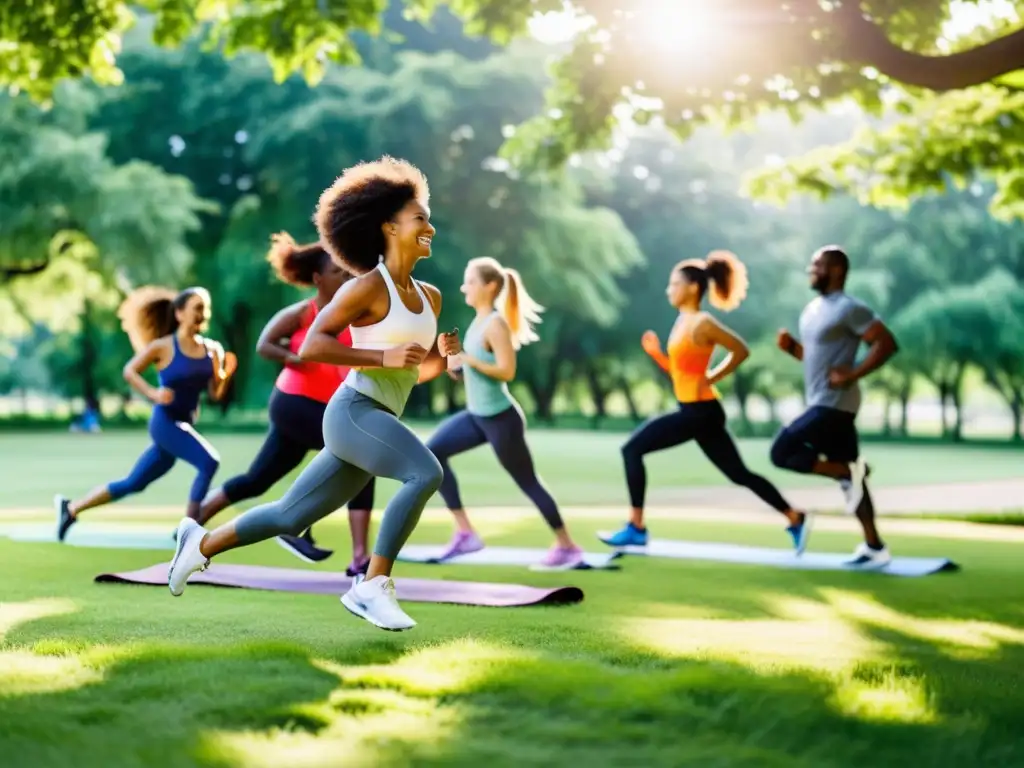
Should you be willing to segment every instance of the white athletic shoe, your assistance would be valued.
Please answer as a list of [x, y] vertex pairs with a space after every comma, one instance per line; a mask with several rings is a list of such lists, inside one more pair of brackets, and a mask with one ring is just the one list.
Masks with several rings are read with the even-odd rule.
[[892, 561], [892, 557], [886, 546], [879, 550], [872, 549], [865, 543], [861, 543], [856, 549], [853, 554], [853, 558], [845, 562], [845, 565], [861, 567], [867, 569], [884, 567]]
[[172, 596], [180, 596], [184, 590], [188, 579], [194, 572], [206, 570], [210, 562], [200, 551], [200, 544], [206, 532], [204, 528], [191, 518], [185, 518], [180, 523], [177, 530], [177, 541], [176, 550], [168, 571], [168, 585]]
[[413, 628], [417, 624], [400, 607], [396, 598], [394, 582], [390, 577], [381, 575], [367, 581], [360, 573], [355, 580], [349, 591], [341, 597], [342, 604], [353, 614], [384, 630], [393, 631], [400, 631]]
[[867, 465], [862, 457], [849, 464], [851, 476], [850, 480], [842, 485], [846, 501], [846, 512], [851, 515], [856, 515], [857, 511], [864, 496], [865, 480], [867, 472]]

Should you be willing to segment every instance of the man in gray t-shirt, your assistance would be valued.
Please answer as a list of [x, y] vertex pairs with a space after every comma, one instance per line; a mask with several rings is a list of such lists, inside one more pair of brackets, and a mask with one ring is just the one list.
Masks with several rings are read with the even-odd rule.
[[821, 406], [857, 414], [861, 403], [860, 389], [856, 380], [841, 388], [831, 386], [829, 375], [833, 369], [853, 369], [862, 339], [876, 319], [875, 313], [860, 301], [840, 290], [814, 298], [802, 312], [799, 321], [799, 336], [803, 350], [802, 360], [805, 384], [806, 407]]
[[[884, 567], [892, 558], [875, 528], [873, 506], [866, 484], [869, 468], [860, 455], [855, 419], [862, 401], [858, 381], [884, 364], [897, 350], [896, 342], [889, 330], [870, 308], [844, 292], [850, 261], [840, 248], [828, 245], [813, 255], [808, 272], [812, 289], [820, 293], [802, 312], [799, 324], [799, 342], [786, 330], [778, 332], [778, 347], [803, 363], [807, 411], [778, 433], [771, 449], [771, 459], [776, 466], [798, 472], [816, 474], [838, 480], [844, 488], [848, 512], [857, 516], [864, 530], [865, 543], [858, 548], [849, 564], [861, 566]], [[857, 364], [857, 353], [862, 342], [870, 345], [867, 355]]]

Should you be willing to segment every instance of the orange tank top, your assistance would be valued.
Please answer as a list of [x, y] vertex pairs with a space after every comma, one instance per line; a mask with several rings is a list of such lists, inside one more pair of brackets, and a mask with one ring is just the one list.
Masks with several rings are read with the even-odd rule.
[[706, 374], [715, 345], [707, 346], [698, 345], [694, 342], [691, 329], [692, 322], [678, 322], [673, 329], [668, 342], [669, 371], [673, 385], [674, 395], [679, 402], [686, 403], [719, 399], [719, 394], [716, 389], [707, 382]]
[[[349, 367], [316, 362], [303, 362], [298, 364], [287, 363], [276, 380], [276, 388], [286, 394], [302, 396], [326, 404], [347, 376]], [[297, 354], [318, 312], [315, 301], [311, 299], [308, 310], [304, 313], [301, 328], [289, 338], [289, 349], [293, 354]], [[351, 347], [351, 331], [347, 328], [337, 338], [342, 343]]]

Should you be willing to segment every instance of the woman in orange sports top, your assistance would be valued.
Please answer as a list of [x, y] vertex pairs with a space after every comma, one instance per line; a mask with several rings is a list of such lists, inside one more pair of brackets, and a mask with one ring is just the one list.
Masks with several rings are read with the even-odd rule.
[[[633, 433], [622, 449], [631, 506], [631, 519], [622, 529], [601, 540], [612, 546], [646, 546], [648, 536], [643, 517], [646, 484], [644, 455], [695, 440], [706, 456], [731, 482], [748, 488], [768, 504], [784, 515], [789, 524], [787, 528], [798, 554], [804, 551], [810, 529], [810, 516], [793, 508], [772, 484], [746, 467], [726, 426], [726, 416], [714, 385], [732, 373], [750, 355], [747, 346], [736, 334], [701, 309], [702, 300], [710, 288], [710, 303], [723, 311], [735, 310], [747, 294], [748, 282], [746, 268], [736, 256], [726, 251], [714, 251], [704, 260], [685, 260], [673, 268], [667, 290], [668, 301], [680, 312], [668, 339], [668, 354], [663, 353], [657, 334], [647, 330], [642, 339], [643, 348], [671, 378], [679, 410], [648, 420]], [[728, 356], [711, 371], [707, 367], [717, 345], [729, 351]]]
[[[319, 243], [299, 246], [286, 232], [274, 236], [267, 259], [281, 281], [300, 288], [315, 288], [315, 295], [284, 308], [274, 315], [262, 331], [257, 346], [259, 355], [283, 365], [269, 401], [269, 431], [263, 444], [247, 471], [229, 480], [220, 488], [212, 492], [203, 503], [198, 521], [203, 524], [229, 505], [260, 496], [301, 464], [309, 451], [320, 451], [324, 447], [322, 425], [326, 405], [345, 379], [348, 369], [342, 366], [300, 361], [297, 353], [314, 319], [351, 275], [335, 263]], [[367, 539], [376, 483], [373, 477], [348, 505], [354, 558], [346, 571], [350, 576], [365, 572], [368, 565]], [[300, 536], [282, 535], [277, 537], [279, 544], [307, 562], [320, 562], [333, 553], [316, 545], [309, 529]], [[351, 334], [347, 327], [338, 339], [351, 347]]]

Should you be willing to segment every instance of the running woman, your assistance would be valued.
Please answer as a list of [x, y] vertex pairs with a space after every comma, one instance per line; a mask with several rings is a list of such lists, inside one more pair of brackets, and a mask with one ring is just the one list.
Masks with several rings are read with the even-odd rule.
[[[875, 511], [866, 483], [870, 471], [859, 451], [859, 440], [855, 422], [861, 403], [858, 381], [885, 364], [899, 350], [893, 334], [869, 307], [844, 292], [849, 268], [849, 258], [842, 249], [833, 245], [821, 248], [813, 255], [808, 271], [811, 286], [819, 295], [804, 308], [799, 321], [800, 342], [784, 329], [779, 332], [777, 340], [779, 348], [803, 364], [807, 410], [778, 434], [771, 448], [771, 460], [778, 467], [800, 473], [821, 475], [839, 481], [845, 495], [847, 513], [858, 516], [866, 540], [858, 546], [848, 564], [867, 567], [883, 567], [891, 561], [891, 555], [878, 533], [875, 523]], [[869, 351], [860, 363], [855, 362], [861, 342], [869, 344]]]
[[[321, 451], [324, 447], [322, 424], [326, 405], [349, 371], [347, 367], [299, 360], [298, 351], [317, 315], [352, 275], [335, 263], [319, 243], [299, 246], [286, 232], [274, 236], [267, 259], [280, 281], [301, 288], [316, 288], [315, 297], [294, 303], [274, 315], [264, 328], [257, 343], [257, 351], [263, 358], [283, 364], [269, 401], [269, 430], [262, 446], [247, 471], [231, 479], [209, 495], [202, 506], [197, 522], [203, 525], [223, 509], [244, 500], [261, 496], [298, 466], [310, 451]], [[372, 479], [350, 502], [348, 512], [354, 558], [345, 571], [350, 577], [368, 568], [367, 539], [376, 482]], [[315, 546], [310, 528], [302, 536], [282, 535], [276, 538], [282, 546], [307, 562], [319, 562], [331, 556], [332, 551]], [[347, 327], [338, 337], [342, 344], [351, 345], [351, 332]]]
[[[148, 424], [152, 445], [142, 454], [127, 478], [96, 487], [82, 499], [72, 501], [61, 495], [55, 497], [58, 540], [62, 541], [82, 512], [140, 492], [171, 470], [177, 460], [183, 459], [198, 471], [190, 491], [186, 514], [194, 518], [219, 466], [219, 454], [194, 428], [202, 392], [207, 391], [211, 400], [220, 401], [237, 366], [237, 358], [217, 342], [204, 336], [211, 316], [211, 300], [206, 288], [190, 287], [176, 294], [165, 288], [147, 286], [138, 289], [128, 296], [119, 309], [119, 317], [136, 353], [123, 369], [124, 379], [137, 391], [155, 404]], [[159, 388], [153, 387], [141, 376], [151, 365], [157, 369]]]
[[[643, 458], [647, 454], [695, 440], [708, 459], [733, 483], [747, 488], [784, 516], [797, 554], [805, 550], [811, 527], [809, 515], [793, 508], [770, 482], [747, 469], [726, 426], [726, 415], [714, 385], [735, 371], [749, 355], [748, 347], [734, 332], [701, 309], [702, 300], [710, 289], [710, 304], [724, 312], [738, 308], [748, 291], [747, 269], [733, 253], [715, 250], [704, 260], [684, 260], [672, 270], [667, 290], [668, 302], [680, 312], [669, 336], [667, 356], [653, 331], [647, 331], [642, 338], [643, 348], [671, 378], [679, 410], [649, 419], [633, 433], [622, 449], [631, 507], [631, 520], [620, 530], [602, 541], [612, 546], [645, 546], [649, 537], [644, 522], [646, 475]], [[708, 371], [708, 364], [717, 345], [730, 352], [719, 365]]]
[[[436, 335], [442, 298], [436, 288], [411, 278], [417, 261], [430, 256], [435, 229], [429, 221], [427, 180], [415, 166], [386, 156], [379, 161], [350, 167], [321, 196], [315, 217], [321, 243], [342, 267], [358, 276], [346, 284], [316, 317], [298, 353], [301, 360], [347, 366], [352, 369], [325, 409], [323, 428], [325, 448], [310, 462], [280, 500], [251, 509], [210, 533], [188, 517], [180, 522], [177, 547], [167, 575], [171, 595], [181, 595], [190, 574], [207, 567], [211, 559], [222, 552], [285, 534], [297, 535], [356, 496], [372, 477], [387, 477], [403, 483], [387, 505], [366, 576], [358, 575], [341, 601], [349, 611], [382, 629], [398, 631], [416, 626], [398, 604], [391, 575], [394, 561], [415, 527], [426, 503], [442, 483], [441, 465], [420, 439], [399, 420], [413, 386], [446, 369], [446, 356], [461, 351], [457, 333]], [[351, 348], [336, 338], [346, 328], [351, 328]]]
[[508, 383], [515, 378], [518, 348], [539, 339], [531, 324], [541, 321], [538, 313], [543, 310], [527, 293], [517, 271], [505, 268], [493, 258], [475, 258], [468, 263], [461, 288], [467, 304], [477, 313], [466, 333], [463, 352], [452, 361], [465, 377], [467, 408], [444, 421], [426, 444], [445, 470], [439, 493], [454, 517], [457, 530], [441, 560], [483, 549], [484, 543], [472, 527], [462, 503], [455, 475], [448, 463], [450, 458], [489, 442], [501, 464], [539, 511], [556, 536], [556, 543], [539, 566], [550, 569], [568, 569], [577, 567], [583, 562], [583, 552], [572, 540], [553, 498], [536, 474], [525, 436], [526, 421], [521, 408], [509, 392]]

